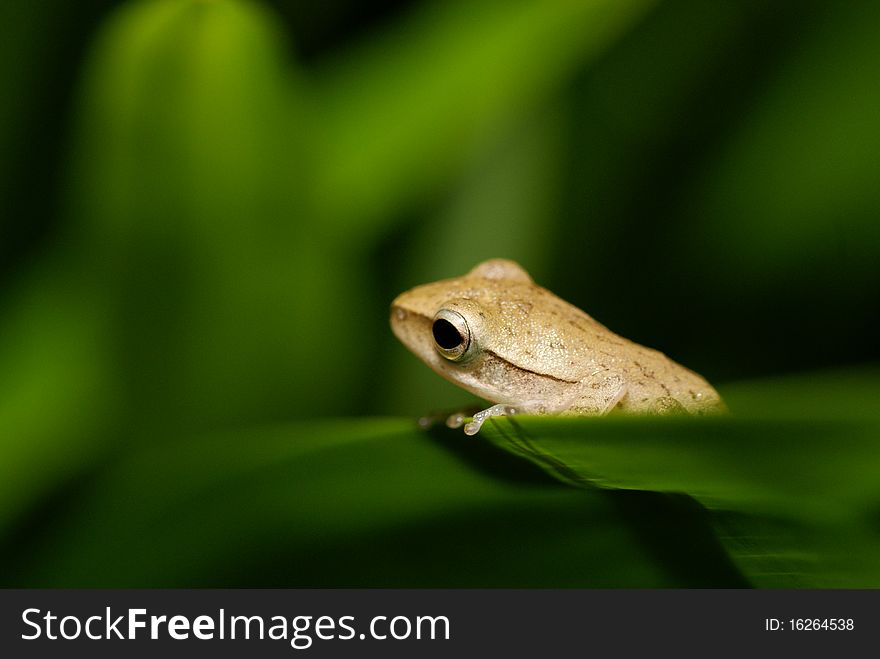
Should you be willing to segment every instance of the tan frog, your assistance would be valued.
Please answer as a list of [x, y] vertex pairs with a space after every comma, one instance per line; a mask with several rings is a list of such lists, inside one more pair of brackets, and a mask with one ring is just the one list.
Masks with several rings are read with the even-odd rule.
[[[465, 427], [466, 434], [475, 434], [487, 418], [511, 414], [564, 414], [603, 415], [613, 410], [639, 414], [665, 414], [675, 412], [699, 414], [724, 410], [724, 405], [716, 391], [705, 379], [658, 352], [620, 337], [577, 308], [534, 283], [528, 273], [513, 260], [495, 259], [480, 263], [466, 275], [416, 287], [398, 296], [392, 303], [390, 320], [394, 334], [414, 353], [440, 375], [477, 396], [497, 404], [477, 413]], [[454, 414], [451, 425], [460, 425], [464, 417]]]

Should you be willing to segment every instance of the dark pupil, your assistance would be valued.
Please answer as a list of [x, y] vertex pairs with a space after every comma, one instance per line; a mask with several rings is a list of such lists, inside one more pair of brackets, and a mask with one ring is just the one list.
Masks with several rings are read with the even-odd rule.
[[437, 319], [433, 325], [433, 335], [436, 342], [442, 349], [450, 350], [459, 346], [464, 340], [452, 323], [444, 319]]

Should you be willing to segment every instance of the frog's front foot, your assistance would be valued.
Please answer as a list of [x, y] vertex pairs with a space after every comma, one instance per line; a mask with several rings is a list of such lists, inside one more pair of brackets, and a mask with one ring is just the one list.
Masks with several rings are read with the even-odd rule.
[[418, 423], [419, 427], [426, 430], [431, 428], [439, 424], [444, 424], [451, 428], [460, 428], [464, 423], [464, 419], [473, 415], [480, 411], [482, 406], [478, 405], [471, 405], [450, 414], [448, 410], [444, 411], [434, 411], [419, 418]]
[[[522, 411], [513, 406], [505, 404], [496, 404], [484, 410], [475, 413], [471, 422], [467, 423], [464, 427], [465, 434], [471, 436], [476, 434], [486, 420], [492, 417], [513, 415]], [[464, 421], [464, 417], [462, 413], [451, 415], [447, 420], [447, 425], [452, 428], [460, 427]]]

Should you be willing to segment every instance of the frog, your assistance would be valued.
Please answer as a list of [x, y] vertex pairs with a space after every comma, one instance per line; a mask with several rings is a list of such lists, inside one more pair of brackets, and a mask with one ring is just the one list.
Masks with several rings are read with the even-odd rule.
[[727, 411], [722, 398], [704, 377], [668, 358], [663, 352], [640, 345], [615, 333], [583, 311], [535, 283], [527, 271], [514, 260], [494, 258], [479, 263], [464, 275], [418, 286], [398, 295], [390, 305], [390, 325], [395, 336], [416, 356], [442, 377], [492, 405], [476, 412], [466, 425], [464, 413], [451, 414], [447, 423], [452, 427], [464, 426], [466, 435], [475, 435], [489, 418], [521, 414], [549, 414], [603, 416], [612, 413], [652, 415], [705, 415]]

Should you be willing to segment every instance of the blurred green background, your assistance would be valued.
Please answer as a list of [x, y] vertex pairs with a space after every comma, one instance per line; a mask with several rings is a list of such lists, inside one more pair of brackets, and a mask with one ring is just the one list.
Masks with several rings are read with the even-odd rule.
[[[12, 0], [0, 12], [0, 585], [22, 586], [880, 586], [880, 264], [880, 5], [871, 2], [568, 0], [239, 1], [235, 0]], [[500, 422], [474, 439], [450, 431], [418, 432], [415, 415], [473, 401], [433, 374], [394, 340], [387, 326], [388, 302], [413, 285], [461, 274], [483, 258], [516, 258], [541, 283], [628, 338], [656, 347], [717, 383], [735, 415], [706, 425], [614, 420]]]

